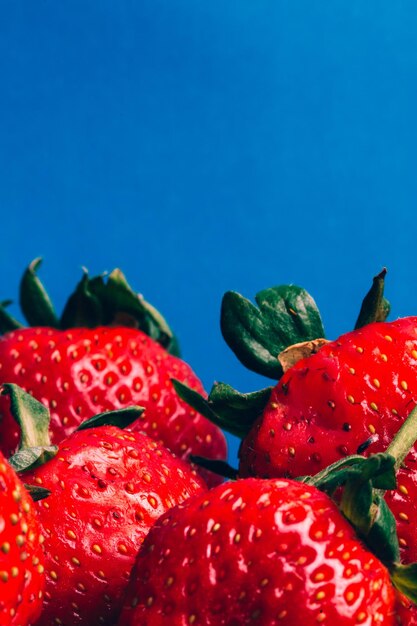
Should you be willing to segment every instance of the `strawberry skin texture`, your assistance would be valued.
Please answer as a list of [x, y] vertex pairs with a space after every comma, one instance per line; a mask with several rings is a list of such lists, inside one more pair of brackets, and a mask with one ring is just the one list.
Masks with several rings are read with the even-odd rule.
[[240, 626], [252, 624], [259, 626], [315, 626], [392, 625], [396, 622], [393, 612], [394, 592], [386, 569], [357, 539], [351, 526], [342, 518], [335, 505], [328, 497], [314, 488], [291, 480], [243, 479], [214, 488], [206, 494], [196, 496], [164, 515], [151, 530], [138, 556], [118, 626]]
[[406, 598], [398, 594], [398, 597], [395, 609], [396, 610], [397, 620], [399, 626], [417, 626], [417, 610], [415, 606]]
[[[356, 453], [361, 444], [370, 438], [371, 444], [360, 453], [367, 454], [385, 450], [400, 426], [417, 402], [417, 317], [408, 317], [389, 323], [374, 323], [342, 336], [336, 341], [326, 344], [315, 354], [299, 362], [286, 372], [272, 393], [268, 405], [241, 446], [240, 471], [241, 476], [254, 475], [267, 477], [311, 475], [343, 456]], [[415, 446], [397, 475], [397, 489], [387, 492], [385, 498], [396, 520], [402, 562], [409, 563], [417, 561], [417, 538], [413, 521], [417, 516], [417, 452]], [[404, 626], [417, 626], [417, 609], [406, 600], [399, 604], [398, 613]]]
[[[405, 564], [409, 564], [417, 561], [417, 539], [414, 520], [417, 519], [417, 472], [414, 466], [405, 466], [398, 471], [397, 476], [397, 489], [386, 492], [385, 499], [395, 518], [400, 549], [401, 561]], [[417, 606], [405, 597], [401, 597], [398, 593], [398, 600], [396, 606], [396, 611], [398, 619], [398, 623], [402, 626], [417, 626]]]
[[204, 484], [187, 463], [175, 457], [167, 450], [143, 434], [123, 431], [112, 425], [77, 432], [62, 442], [56, 456], [44, 465], [25, 475], [25, 482], [50, 489], [52, 495], [37, 503], [38, 514], [45, 540], [45, 558], [46, 584], [44, 610], [36, 626], [64, 626], [114, 624], [121, 609], [121, 597], [139, 548], [151, 526], [167, 510], [195, 493], [206, 489]]
[[[391, 439], [417, 402], [417, 317], [408, 317], [389, 323], [374, 323], [342, 336], [337, 340], [324, 345], [317, 353], [300, 361], [286, 372], [272, 392], [268, 405], [243, 443], [240, 458], [240, 474], [262, 476], [296, 476], [313, 474], [338, 459], [357, 452], [358, 448], [372, 436], [372, 443], [363, 451], [367, 454], [385, 450]], [[408, 457], [410, 463], [415, 465], [417, 453], [414, 449]]]
[[0, 626], [27, 626], [34, 623], [41, 611], [44, 586], [45, 586], [44, 557], [42, 546], [43, 538], [37, 521], [33, 502], [22, 483], [0, 452]]
[[[122, 327], [100, 327], [94, 329], [76, 328], [69, 331], [59, 331], [48, 328], [29, 328], [11, 332], [0, 338], [0, 382], [16, 383], [48, 407], [51, 413], [51, 438], [55, 444], [73, 432], [80, 423], [98, 413], [135, 404], [145, 407], [145, 412], [132, 428], [146, 432], [182, 458], [187, 458], [190, 453], [216, 459], [226, 459], [226, 442], [222, 431], [181, 401], [172, 386], [171, 379], [176, 378], [204, 394], [201, 383], [188, 365], [172, 355], [141, 331]], [[0, 398], [0, 449], [7, 455], [15, 451], [19, 440], [19, 431], [9, 411], [8, 398]], [[211, 473], [209, 480], [214, 484], [219, 481]]]

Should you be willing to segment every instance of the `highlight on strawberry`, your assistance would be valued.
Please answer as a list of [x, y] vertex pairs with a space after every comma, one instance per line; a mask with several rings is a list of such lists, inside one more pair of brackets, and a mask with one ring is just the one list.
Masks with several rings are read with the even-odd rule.
[[[19, 422], [22, 435], [21, 449], [9, 460], [25, 482], [34, 490], [46, 490], [47, 496], [33, 504], [44, 540], [44, 566], [46, 579], [43, 608], [35, 626], [96, 626], [116, 623], [121, 609], [122, 597], [140, 546], [153, 523], [170, 508], [196, 493], [206, 491], [205, 484], [188, 463], [180, 459], [145, 434], [121, 429], [138, 417], [142, 409], [134, 407], [98, 415], [80, 425], [78, 429], [56, 446], [51, 445], [48, 432], [49, 412], [41, 403], [13, 384], [5, 384], [2, 392], [9, 397], [13, 416]], [[19, 524], [13, 531], [24, 540], [29, 530], [23, 530], [19, 515]], [[18, 563], [15, 552], [22, 551], [19, 544], [13, 550], [13, 567]], [[13, 545], [12, 525], [8, 523], [8, 542]], [[30, 588], [33, 594], [35, 580]], [[12, 624], [27, 623], [22, 620]]]
[[[256, 296], [257, 306], [232, 291], [224, 296], [220, 323], [225, 339], [245, 365], [275, 380], [274, 386], [245, 395], [220, 382], [215, 384], [208, 398], [190, 369], [167, 350], [177, 351], [176, 342], [164, 319], [128, 286], [120, 271], [92, 279], [85, 274], [59, 320], [36, 273], [40, 260], [33, 261], [22, 281], [21, 307], [38, 327], [25, 330], [0, 306], [0, 322], [6, 334], [0, 341], [0, 447], [15, 452], [4, 467], [23, 479], [22, 492], [2, 477], [0, 457], [0, 498], [6, 493], [4, 525], [7, 534], [16, 516], [7, 514], [11, 494], [15, 505], [17, 493], [31, 494], [36, 503], [23, 505], [23, 512], [35, 511], [37, 528], [31, 532], [24, 519], [14, 535], [4, 535], [0, 511], [0, 618], [12, 626], [234, 626], [254, 624], [261, 626], [417, 626], [417, 539], [414, 521], [417, 515], [417, 316], [388, 322], [389, 305], [384, 296], [385, 269], [376, 276], [363, 304], [354, 330], [333, 341], [327, 340], [316, 304], [307, 291], [292, 285], [265, 290]], [[19, 582], [18, 570], [9, 557], [12, 540], [23, 550], [26, 586], [32, 581], [29, 564], [36, 565], [38, 590], [25, 599], [8, 581]], [[166, 425], [180, 455], [199, 463], [210, 478], [210, 491], [190, 465], [141, 432], [152, 418], [150, 433], [161, 439]], [[223, 429], [242, 437], [238, 470], [226, 465]], [[184, 415], [196, 427], [195, 415], [208, 430], [193, 431], [198, 445], [180, 438]], [[38, 553], [26, 564], [25, 540]], [[230, 480], [218, 486], [212, 472], [221, 472]], [[66, 329], [71, 316], [86, 326]], [[142, 319], [153, 340], [136, 327]], [[39, 310], [49, 322], [47, 327], [40, 326]], [[99, 414], [86, 420], [87, 409]], [[22, 390], [9, 375], [26, 386]]]
[[417, 409], [414, 409], [386, 451], [366, 457], [354, 455], [339, 461], [312, 477], [266, 479], [242, 478], [197, 495], [163, 515], [150, 531], [138, 554], [118, 626], [181, 626], [185, 624], [212, 626], [237, 626], [254, 623], [260, 626], [315, 626], [319, 624], [330, 626], [412, 626], [416, 624], [417, 564], [401, 565], [396, 523], [384, 499], [384, 491], [395, 488], [395, 472], [402, 464], [417, 435]]
[[[180, 399], [174, 389], [170, 379], [175, 378], [204, 395], [202, 384], [188, 364], [179, 358], [179, 348], [175, 335], [161, 314], [141, 296], [132, 290], [121, 271], [115, 268], [110, 274], [90, 278], [86, 270], [59, 317], [37, 273], [41, 261], [38, 257], [31, 263], [24, 273], [20, 286], [20, 306], [30, 327], [25, 327], [7, 312], [8, 300], [0, 305], [0, 331], [4, 333], [0, 340], [0, 383], [16, 383], [44, 404], [51, 412], [50, 432], [52, 441], [56, 443], [68, 436], [85, 420], [98, 413], [138, 404], [145, 409], [139, 419], [129, 428], [145, 432], [154, 439], [161, 442], [178, 456], [188, 459], [191, 454], [222, 460], [226, 458], [226, 441], [222, 431]], [[0, 448], [6, 456], [16, 451], [19, 440], [19, 428], [11, 415], [8, 397], [0, 397]], [[217, 475], [201, 470], [209, 485], [220, 481]]]

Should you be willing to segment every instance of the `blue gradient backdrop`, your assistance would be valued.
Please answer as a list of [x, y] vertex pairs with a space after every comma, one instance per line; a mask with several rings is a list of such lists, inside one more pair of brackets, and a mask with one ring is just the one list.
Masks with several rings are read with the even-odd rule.
[[[209, 388], [215, 379], [227, 381], [244, 391], [262, 387], [266, 381], [244, 370], [223, 343], [218, 324], [221, 295], [232, 288], [251, 298], [260, 288], [291, 281], [305, 286], [319, 302], [329, 337], [350, 329], [373, 275], [385, 265], [389, 268], [387, 293], [393, 304], [392, 317], [416, 312], [417, 90], [417, 5], [416, 1], [357, 0], [325, 2], [268, 0], [173, 0], [40, 2], [3, 0], [0, 4], [0, 116], [1, 298], [16, 297], [18, 277], [32, 257], [44, 256], [42, 275], [60, 309], [83, 264], [95, 273], [121, 266], [134, 286], [163, 311], [181, 338], [184, 355]], [[236, 441], [230, 439], [231, 461], [235, 459]]]

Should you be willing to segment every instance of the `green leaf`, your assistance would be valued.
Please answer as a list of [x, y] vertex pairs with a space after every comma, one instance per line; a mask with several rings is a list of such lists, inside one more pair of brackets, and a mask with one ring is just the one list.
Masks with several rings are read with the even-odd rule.
[[104, 281], [101, 277], [91, 280], [88, 277], [87, 270], [84, 269], [83, 277], [77, 286], [74, 292], [69, 298], [64, 308], [60, 322], [60, 327], [63, 329], [78, 327], [94, 328], [102, 324], [103, 316], [102, 307], [99, 300], [94, 294], [91, 289], [91, 285], [94, 285], [94, 281]]
[[400, 551], [397, 533], [396, 521], [392, 513], [382, 495], [374, 491], [374, 499], [372, 511], [373, 515], [371, 526], [366, 536], [366, 544], [377, 557], [381, 561], [386, 564], [390, 564], [398, 561], [400, 557]]
[[303, 476], [296, 479], [300, 481], [314, 486], [324, 492], [331, 494], [339, 487], [345, 484], [349, 477], [353, 475], [356, 476], [360, 474], [362, 465], [366, 462], [366, 458], [360, 455], [352, 455], [341, 459], [328, 466], [313, 476]]
[[159, 343], [171, 354], [180, 358], [181, 355], [179, 343], [177, 337], [175, 336], [164, 318], [156, 308], [142, 298], [141, 302], [146, 310], [148, 317], [148, 334]]
[[[372, 482], [373, 488], [381, 491], [392, 490], [397, 488], [397, 484], [395, 470], [395, 465], [393, 466], [391, 460], [387, 466], [386, 471], [381, 470], [381, 473], [377, 474], [372, 478]], [[388, 454], [387, 449], [384, 454]], [[391, 454], [391, 458], [393, 458]]]
[[0, 303], [0, 334], [2, 334], [16, 330], [25, 327], [21, 323], [14, 318], [6, 311], [6, 307], [10, 305], [12, 301], [8, 300]]
[[122, 429], [128, 426], [141, 416], [145, 409], [143, 407], [135, 406], [131, 406], [125, 408], [98, 414], [81, 423], [76, 430], [78, 431], [101, 426], [111, 425], [116, 426]]
[[229, 385], [224, 383], [215, 383], [210, 392], [208, 399], [210, 406], [226, 420], [232, 424], [238, 421], [245, 433], [248, 433], [256, 420], [263, 412], [269, 400], [272, 391], [272, 387], [265, 388], [251, 393], [243, 393], [239, 392]]
[[340, 508], [344, 515], [352, 524], [359, 534], [366, 536], [370, 529], [372, 521], [371, 509], [373, 501], [372, 483], [368, 480], [361, 480], [361, 475], [359, 472], [351, 476], [347, 481], [344, 489]]
[[390, 310], [390, 305], [384, 296], [384, 288], [385, 276], [388, 271], [384, 268], [378, 275], [373, 278], [373, 282], [371, 288], [364, 298], [358, 318], [355, 325], [355, 330], [373, 322], [384, 322], [388, 317]]
[[210, 471], [218, 475], [231, 480], [237, 480], [238, 470], [234, 468], [226, 462], [221, 460], [211, 459], [195, 455], [190, 455], [189, 460], [194, 463], [200, 467]]
[[21, 435], [20, 448], [50, 446], [49, 426], [50, 420], [50, 415], [48, 409], [40, 402], [17, 385], [15, 384], [7, 383], [2, 386], [2, 394], [10, 397], [10, 410], [13, 417], [20, 427], [21, 431]]
[[46, 326], [55, 328], [59, 328], [59, 321], [56, 315], [51, 301], [43, 285], [37, 276], [36, 272], [41, 263], [41, 258], [36, 258], [28, 267], [24, 273], [20, 287], [20, 305], [23, 313], [28, 322], [32, 326]]
[[[108, 275], [102, 275], [90, 278], [84, 268], [82, 278], [67, 301], [60, 319], [56, 315], [53, 305], [43, 285], [36, 274], [41, 262], [41, 258], [36, 258], [27, 268], [22, 278], [20, 288], [20, 306], [30, 326], [46, 326], [65, 329], [79, 327], [94, 328], [101, 325], [112, 326], [125, 326], [140, 329], [161, 345], [174, 356], [181, 356], [177, 339], [163, 316], [139, 294], [132, 290], [123, 273], [117, 268]], [[8, 302], [4, 302], [0, 307], [0, 333], [20, 328], [23, 326], [5, 311]]]
[[224, 423], [222, 419], [210, 406], [207, 400], [199, 393], [178, 380], [174, 379], [170, 379], [179, 397], [190, 406], [213, 423], [221, 428], [223, 428]]
[[312, 477], [303, 477], [302, 481], [313, 485], [331, 495], [340, 487], [343, 487], [339, 508], [374, 554], [385, 563], [391, 563], [399, 559], [399, 547], [396, 529], [396, 521], [383, 497], [383, 493], [374, 487], [383, 484], [390, 489], [396, 487], [395, 474], [395, 458], [387, 453], [379, 453], [366, 458], [356, 454], [339, 460]]
[[253, 424], [263, 411], [269, 399], [273, 387], [266, 388], [260, 391], [247, 394], [243, 394], [235, 390], [229, 385], [222, 383], [215, 383], [207, 399], [197, 392], [178, 380], [171, 379], [178, 396], [193, 408], [219, 427], [241, 438], [245, 437], [249, 432]]
[[30, 495], [33, 501], [38, 501], [47, 498], [51, 493], [51, 491], [45, 488], [37, 486], [31, 485], [29, 485], [25, 483], [24, 486]]
[[123, 316], [122, 323], [127, 326], [138, 327], [146, 332], [145, 325], [145, 312], [138, 294], [131, 289], [124, 275], [119, 269], [114, 269], [108, 276], [106, 281], [97, 281], [93, 287], [93, 292], [99, 300], [103, 309], [104, 324], [109, 325], [114, 325], [120, 321], [121, 316]]
[[417, 441], [417, 404], [411, 411], [396, 433], [393, 439], [385, 451], [395, 459], [395, 469], [398, 470], [401, 466], [407, 455]]
[[256, 296], [257, 307], [238, 293], [231, 291], [224, 294], [221, 310], [221, 328], [224, 339], [242, 363], [252, 371], [277, 380], [282, 374], [282, 368], [278, 360], [278, 354], [291, 345], [324, 337], [324, 331], [320, 315], [314, 300], [305, 290], [294, 285], [283, 285], [261, 291]]
[[7, 383], [2, 386], [2, 395], [6, 395], [10, 397], [10, 410], [14, 418], [20, 427], [21, 433], [21, 438], [18, 451], [8, 460], [15, 470], [21, 472], [42, 464], [55, 455], [58, 449], [57, 447], [51, 445], [49, 434], [49, 429], [50, 415], [46, 407], [18, 386], [14, 384]]
[[393, 472], [395, 485], [395, 459], [391, 456], [385, 453], [378, 453], [367, 458], [361, 463], [353, 466], [351, 471], [347, 476], [340, 507], [342, 512], [360, 532], [366, 536], [375, 520], [373, 481], [380, 475], [386, 476], [387, 472]]
[[25, 448], [18, 451], [9, 458], [9, 462], [10, 464], [16, 472], [24, 472], [44, 464], [58, 453], [58, 446], [43, 446], [41, 447], [35, 447]]
[[391, 580], [395, 587], [409, 599], [417, 605], [417, 563], [413, 563], [408, 565], [396, 564], [390, 568]]
[[[342, 512], [375, 555], [384, 563], [391, 563], [399, 560], [399, 548], [396, 521], [393, 515], [384, 499], [384, 493], [375, 489], [374, 483], [383, 483], [394, 489], [396, 485], [395, 476], [395, 458], [385, 453], [378, 453], [367, 458], [358, 466], [359, 472], [352, 471], [347, 477], [343, 491], [340, 506]], [[378, 481], [381, 476], [382, 480]]]
[[103, 318], [102, 323], [106, 325], [121, 325], [134, 327], [140, 329], [153, 339], [159, 343], [172, 354], [179, 355], [179, 350], [177, 341], [172, 331], [161, 314], [141, 296], [132, 290], [124, 275], [119, 269], [115, 269], [109, 275], [107, 281], [101, 280], [90, 281], [89, 289], [101, 305]]

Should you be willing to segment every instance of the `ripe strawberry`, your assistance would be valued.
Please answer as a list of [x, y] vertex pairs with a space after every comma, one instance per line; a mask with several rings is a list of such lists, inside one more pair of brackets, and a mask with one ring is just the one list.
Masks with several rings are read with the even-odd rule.
[[[290, 476], [314, 473], [337, 459], [356, 452], [365, 441], [371, 444], [363, 450], [364, 454], [384, 450], [401, 424], [417, 401], [417, 317], [408, 317], [389, 323], [374, 323], [344, 335], [320, 348], [317, 353], [299, 361], [285, 373], [273, 391], [265, 409], [242, 444], [240, 475], [274, 476], [283, 475]], [[406, 461], [413, 467], [417, 459], [417, 452], [414, 447]]]
[[[6, 313], [4, 308], [0, 310], [0, 324], [8, 331], [0, 340], [0, 381], [18, 384], [51, 410], [51, 435], [54, 442], [58, 442], [72, 432], [81, 422], [97, 413], [136, 404], [145, 408], [145, 412], [132, 429], [144, 431], [184, 459], [194, 454], [216, 459], [224, 459], [226, 455], [225, 437], [219, 429], [179, 399], [171, 383], [171, 378], [178, 378], [204, 395], [202, 384], [188, 365], [176, 356], [176, 341], [165, 321], [149, 304], [131, 290], [121, 273], [117, 269], [109, 275], [107, 283], [100, 277], [90, 279], [85, 275], [66, 305], [60, 321], [56, 316], [51, 303], [34, 271], [40, 263], [37, 259], [27, 270], [22, 281], [21, 302], [25, 315], [34, 328], [23, 328]], [[0, 399], [0, 449], [7, 455], [16, 449], [20, 433], [10, 413], [8, 399], [4, 397]], [[218, 476], [202, 471], [206, 479], [213, 484], [219, 482]]]
[[77, 625], [96, 626], [115, 623], [121, 608], [121, 598], [138, 550], [149, 529], [158, 518], [171, 507], [182, 502], [192, 494], [205, 490], [204, 484], [187, 463], [174, 457], [170, 452], [144, 434], [136, 432], [126, 432], [115, 426], [102, 426], [78, 431], [60, 443], [56, 457], [24, 475], [26, 483], [46, 488], [51, 492], [49, 497], [37, 503], [38, 514], [45, 540], [46, 587], [44, 609], [36, 626]]
[[[358, 454], [340, 459], [314, 476], [304, 477], [301, 482], [294, 483], [291, 479], [239, 479], [236, 484], [250, 484], [263, 483], [280, 484], [284, 492], [281, 503], [284, 516], [313, 502], [312, 493], [302, 496], [295, 496], [291, 484], [296, 484], [298, 489], [308, 486], [313, 489], [318, 488], [335, 498], [342, 514], [350, 524], [348, 528], [365, 542], [367, 547], [377, 556], [375, 562], [386, 566], [396, 590], [394, 604], [389, 611], [390, 623], [405, 626], [415, 626], [417, 622], [417, 563], [408, 563], [416, 552], [416, 542], [411, 546], [404, 565], [401, 558], [401, 549], [405, 543], [402, 537], [397, 537], [397, 530], [402, 531], [401, 526], [387, 506], [387, 500], [402, 508], [402, 513], [398, 515], [401, 521], [411, 524], [412, 518], [406, 515], [415, 511], [413, 500], [415, 493], [415, 471], [407, 475], [403, 463], [416, 440], [417, 408], [414, 409], [392, 440], [385, 453], [372, 454], [367, 458]], [[289, 596], [289, 604], [297, 606], [292, 612], [285, 606], [279, 619], [275, 615], [257, 623], [274, 624], [282, 623], [287, 626], [301, 622], [307, 626], [317, 623], [317, 615], [313, 618], [304, 613]], [[314, 545], [314, 539], [323, 540], [329, 534], [320, 527], [319, 520], [326, 519], [331, 527], [331, 537], [337, 547], [338, 534], [336, 520], [328, 514], [325, 506], [319, 506], [317, 510], [313, 509], [319, 518], [313, 518], [313, 526], [319, 530], [317, 536], [310, 531], [307, 535], [309, 549]], [[145, 618], [141, 612], [144, 608], [143, 600], [160, 591], [147, 588], [144, 595], [130, 595], [130, 604], [125, 602], [125, 611], [122, 616], [132, 609], [135, 616], [134, 605], [142, 602], [139, 614], [144, 620], [140, 622], [123, 622], [128, 626], [147, 625], [146, 615], [152, 615], [149, 623], [162, 626], [163, 622], [152, 621], [153, 615], [145, 611]], [[363, 613], [354, 620], [351, 613], [348, 622], [342, 621], [340, 616], [330, 618], [327, 623], [360, 623], [373, 624], [384, 618], [377, 611], [372, 617]], [[290, 551], [290, 564], [286, 560], [282, 569], [281, 591], [285, 586], [285, 573], [294, 572], [294, 564], [292, 560], [293, 547], [286, 536], [281, 541]], [[333, 555], [327, 545], [319, 549], [315, 567], [328, 567], [328, 557]], [[249, 615], [253, 620], [255, 614], [251, 613], [234, 621], [202, 621], [210, 625], [250, 623]], [[218, 524], [217, 532], [224, 527], [227, 533], [230, 529], [218, 515], [216, 510], [210, 509], [211, 524]], [[148, 575], [146, 555], [140, 563], [140, 569], [146, 582]], [[216, 544], [216, 537], [206, 554], [224, 554]], [[311, 575], [312, 568], [308, 566], [303, 579], [302, 568], [294, 573], [303, 581]], [[396, 490], [395, 470], [398, 474], [398, 488], [393, 497], [385, 495], [385, 490]], [[342, 544], [339, 548], [343, 558], [349, 559], [351, 555]], [[312, 608], [311, 599], [304, 593], [299, 593], [299, 597], [305, 599], [308, 609]], [[268, 557], [276, 558], [277, 551], [270, 550], [271, 540], [269, 540]], [[255, 511], [255, 519], [264, 521], [264, 516]], [[278, 517], [273, 513], [271, 527], [279, 521]], [[248, 530], [243, 534], [237, 526], [240, 544], [242, 536], [247, 536]], [[320, 614], [318, 619], [327, 622], [326, 606], [325, 616]], [[247, 506], [246, 500], [239, 496], [235, 504], [243, 502]], [[253, 536], [254, 526], [249, 524], [249, 536]], [[212, 566], [210, 574], [213, 581], [217, 579]], [[262, 559], [262, 546], [259, 546], [258, 557]], [[223, 563], [219, 556], [218, 567], [223, 568]], [[338, 606], [345, 618], [342, 602]], [[193, 524], [187, 518], [188, 528], [193, 528]], [[296, 560], [296, 565], [304, 565], [304, 561]], [[179, 520], [175, 519], [172, 525], [176, 528]], [[268, 507], [272, 499], [268, 496], [266, 500]], [[233, 536], [229, 531], [228, 539], [232, 542]], [[242, 567], [241, 571], [250, 572], [249, 568]], [[262, 495], [256, 503], [263, 503]], [[255, 488], [251, 487], [248, 492], [256, 492]], [[409, 533], [413, 539], [413, 530], [409, 529]], [[209, 502], [213, 491], [206, 498]], [[236, 562], [245, 564], [242, 558]], [[342, 569], [336, 568], [340, 576]], [[331, 589], [333, 594], [335, 588], [334, 583]], [[362, 592], [361, 599], [367, 598]], [[285, 596], [275, 594], [276, 598]], [[293, 526], [288, 534], [295, 530]], [[251, 561], [251, 567], [257, 571]], [[228, 580], [232, 579], [229, 572]], [[211, 598], [212, 605], [216, 602]], [[153, 543], [157, 544], [157, 538]], [[300, 606], [304, 609], [304, 603]]]
[[351, 526], [341, 515], [329, 497], [311, 486], [290, 480], [243, 479], [219, 486], [207, 493], [196, 496], [162, 516], [150, 532], [138, 556], [119, 622], [119, 626], [241, 626], [248, 623], [263, 626], [311, 626], [394, 625], [394, 593], [387, 570], [358, 540]]
[[44, 585], [45, 581], [44, 566], [44, 557], [41, 544], [43, 540], [35, 514], [34, 504], [22, 483], [12, 468], [0, 452], [0, 626], [26, 626], [34, 623], [41, 611]]
[[[417, 537], [415, 525], [413, 522], [417, 516], [417, 469], [413, 461], [414, 455], [407, 456], [407, 462], [398, 470], [397, 477], [397, 485], [395, 489], [386, 492], [385, 496], [385, 500], [395, 519], [400, 551], [400, 557], [402, 562], [406, 564], [411, 564], [417, 562]], [[396, 610], [401, 626], [417, 626], [417, 605], [403, 597], [399, 597]]]
[[[254, 369], [279, 378], [283, 365], [295, 351], [284, 350], [291, 341], [307, 340], [311, 355], [299, 359], [303, 347], [296, 343], [298, 361], [291, 363], [275, 387], [253, 394], [239, 394], [226, 385], [215, 385], [207, 402], [176, 382], [179, 392], [208, 416], [241, 437], [239, 475], [264, 477], [295, 476], [314, 474], [336, 460], [358, 451], [366, 455], [385, 449], [417, 400], [417, 317], [404, 318], [393, 322], [371, 321], [384, 318], [386, 306], [382, 293], [383, 272], [374, 279], [373, 287], [365, 299], [356, 329], [331, 342], [315, 341], [324, 331], [310, 297], [297, 288], [284, 287], [267, 290], [257, 297], [259, 310], [239, 296], [226, 295], [222, 313], [223, 331], [241, 359]], [[417, 462], [417, 449], [413, 448], [406, 459], [411, 470]], [[233, 411], [239, 407], [245, 423], [235, 425]], [[405, 492], [394, 498], [394, 509], [403, 505]], [[281, 351], [279, 357], [272, 359], [273, 350]], [[242, 335], [243, 346], [238, 344], [237, 333]], [[228, 334], [234, 331], [232, 343]]]
[[[383, 318], [371, 314], [369, 322], [335, 341], [312, 346], [316, 351], [289, 367], [275, 387], [251, 394], [239, 394], [223, 383], [215, 385], [207, 402], [177, 383], [181, 395], [209, 417], [241, 437], [239, 476], [290, 477], [314, 474], [327, 465], [357, 451], [366, 456], [385, 449], [417, 400], [417, 317], [406, 318], [391, 323], [370, 321]], [[417, 451], [415, 446], [408, 455], [405, 463], [398, 473], [398, 486], [384, 496], [396, 520], [401, 559], [405, 563], [417, 562], [417, 537], [412, 520], [417, 516]], [[268, 309], [264, 307], [265, 318], [283, 309], [282, 325], [293, 339], [313, 340], [324, 332], [319, 323], [312, 332], [303, 313], [307, 308], [291, 297], [285, 290], [285, 306], [270, 301], [278, 295], [272, 290]], [[251, 340], [246, 343], [245, 362], [255, 369], [266, 350], [266, 334], [260, 334], [256, 325], [251, 331]], [[404, 625], [417, 625], [417, 608], [407, 603], [409, 608], [401, 610]], [[291, 323], [307, 329], [304, 336], [292, 335]], [[234, 423], [237, 408], [242, 424]], [[280, 361], [276, 359], [275, 374], [279, 375]], [[250, 361], [250, 349], [254, 348], [256, 359]], [[376, 300], [376, 310], [382, 303], [380, 293]], [[254, 337], [264, 344], [258, 351]], [[243, 320], [242, 305], [239, 299], [239, 315]], [[261, 311], [265, 296], [258, 298]], [[286, 339], [277, 350], [285, 349]], [[272, 361], [263, 369], [274, 367]], [[251, 327], [246, 319], [245, 327]]]

